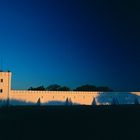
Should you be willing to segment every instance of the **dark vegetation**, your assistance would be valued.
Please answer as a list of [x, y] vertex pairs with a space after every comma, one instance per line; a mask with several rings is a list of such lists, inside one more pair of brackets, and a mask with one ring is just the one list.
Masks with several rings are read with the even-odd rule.
[[98, 87], [94, 85], [90, 85], [86, 84], [88, 85], [83, 85], [78, 87], [74, 89], [70, 89], [70, 88], [66, 86], [62, 86], [57, 84], [52, 84], [54, 85], [50, 85], [47, 87], [42, 86], [36, 87], [31, 87], [27, 90], [37, 90], [41, 91], [39, 90], [43, 91], [47, 91], [45, 90], [50, 91], [102, 91], [106, 92], [113, 91], [113, 90], [106, 86], [102, 86]]
[[92, 85], [84, 85], [80, 86], [73, 90], [76, 91], [105, 91], [103, 92], [108, 91], [113, 91], [113, 90], [106, 86], [96, 87], [98, 86]]
[[4, 107], [0, 108], [0, 140], [28, 140], [26, 139], [34, 140], [43, 140], [47, 139], [54, 140], [82, 140], [80, 139], [87, 140], [119, 140], [126, 140], [131, 139], [129, 140], [134, 140], [139, 138], [140, 114], [140, 105], [122, 105], [116, 106], [111, 106], [71, 106], [46, 106], [48, 107], [42, 106], [43, 107], [37, 106], [26, 106]]

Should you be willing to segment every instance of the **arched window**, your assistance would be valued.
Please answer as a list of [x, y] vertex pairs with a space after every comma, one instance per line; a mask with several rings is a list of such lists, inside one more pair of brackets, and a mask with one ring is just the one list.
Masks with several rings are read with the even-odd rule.
[[4, 90], [0, 89], [0, 93], [4, 92], [2, 91]]

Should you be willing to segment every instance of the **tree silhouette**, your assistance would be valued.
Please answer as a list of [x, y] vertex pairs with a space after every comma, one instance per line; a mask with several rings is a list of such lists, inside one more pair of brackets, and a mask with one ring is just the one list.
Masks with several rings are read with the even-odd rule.
[[36, 106], [39, 106], [41, 105], [41, 101], [39, 97], [36, 104], [38, 105]]
[[76, 91], [97, 91], [97, 87], [93, 85], [87, 85], [89, 84], [80, 86], [73, 90]]
[[59, 91], [59, 89], [61, 86], [57, 84], [52, 84], [54, 85], [49, 85], [46, 89], [50, 91]]
[[[44, 90], [53, 91], [70, 91], [71, 89], [70, 88], [66, 86], [62, 86], [57, 84], [51, 84], [53, 85], [49, 85], [46, 89], [44, 86], [35, 87], [31, 87], [27, 90], [40, 91], [46, 91]], [[96, 87], [95, 85], [91, 85], [87, 84], [85, 85], [83, 85], [78, 87], [73, 90], [74, 91], [102, 91], [106, 92], [109, 91], [107, 92], [113, 91], [113, 90], [106, 86]]]
[[70, 91], [70, 88], [65, 86], [60, 87], [58, 90], [61, 91]]
[[27, 90], [41, 91], [45, 91], [46, 90], [44, 86], [40, 86], [35, 88], [31, 87]]
[[70, 91], [70, 88], [65, 86], [61, 86], [57, 84], [52, 84], [54, 85], [49, 85], [46, 89], [49, 91]]
[[139, 103], [138, 98], [135, 98], [134, 103], [136, 105], [140, 104]]
[[112, 103], [112, 105], [119, 105], [119, 102], [117, 98], [113, 98]]
[[106, 86], [97, 87], [94, 85], [88, 85], [88, 84], [80, 86], [73, 90], [76, 91], [101, 91], [108, 92], [106, 91], [110, 92], [113, 91], [113, 90]]
[[93, 97], [92, 105], [94, 106], [97, 105], [96, 100], [96, 99], [97, 98]]
[[70, 99], [67, 98], [65, 102], [65, 105], [72, 105], [71, 97]]
[[35, 88], [31, 87], [27, 90], [35, 90], [33, 89]]
[[106, 86], [101, 86], [96, 88], [98, 89], [96, 90], [103, 92], [112, 92], [113, 90]]

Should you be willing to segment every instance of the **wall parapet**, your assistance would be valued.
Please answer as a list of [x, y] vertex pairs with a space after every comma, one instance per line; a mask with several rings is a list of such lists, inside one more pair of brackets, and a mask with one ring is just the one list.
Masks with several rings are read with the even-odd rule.
[[66, 93], [73, 93], [77, 94], [81, 93], [90, 94], [105, 94], [103, 93], [114, 94], [112, 93], [117, 94], [115, 93], [123, 94], [128, 93], [135, 94], [139, 94], [140, 96], [140, 92], [107, 92], [93, 91], [41, 91], [37, 90], [39, 91], [27, 90], [10, 90], [11, 92], [18, 93], [28, 93], [26, 92], [31, 93], [59, 93], [57, 94]]
[[80, 93], [87, 94], [97, 94], [100, 92], [96, 92], [82, 91], [38, 91], [24, 90], [11, 90], [12, 93], [36, 93], [34, 94], [39, 93], [44, 93], [51, 94], [55, 93], [59, 94], [63, 93], [72, 94], [82, 94]]

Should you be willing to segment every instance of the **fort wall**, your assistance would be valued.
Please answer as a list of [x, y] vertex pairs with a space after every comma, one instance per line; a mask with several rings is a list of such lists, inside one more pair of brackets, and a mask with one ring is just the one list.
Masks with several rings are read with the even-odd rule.
[[70, 99], [73, 103], [78, 104], [90, 105], [92, 102], [93, 98], [97, 96], [98, 94], [98, 92], [83, 92], [67, 91], [35, 91], [19, 90], [11, 90], [10, 93], [10, 99], [17, 100], [21, 100], [27, 102], [31, 102], [36, 103], [40, 97], [40, 99], [41, 103], [46, 103], [50, 101], [58, 101], [65, 102], [67, 98]]
[[85, 92], [67, 91], [37, 91], [19, 90], [11, 90], [11, 77], [12, 73], [10, 72], [0, 72], [0, 99], [3, 100], [8, 100], [6, 99], [13, 100], [17, 100], [26, 102], [30, 102], [35, 103], [40, 99], [41, 103], [46, 103], [50, 101], [56, 101], [65, 102], [67, 98], [68, 99], [71, 100], [73, 103], [78, 104], [90, 105], [92, 102], [93, 98], [97, 96], [98, 94], [98, 92]]
[[[65, 102], [67, 98], [68, 99], [71, 100], [73, 103], [78, 104], [87, 105], [91, 105], [93, 98], [97, 97], [99, 94], [104, 92], [91, 92], [73, 91], [39, 91], [21, 90], [11, 90], [11, 77], [12, 73], [10, 72], [0, 72], [0, 100], [5, 100], [9, 99], [10, 101], [13, 100], [23, 101], [24, 102], [37, 103], [37, 102], [40, 98], [40, 101], [42, 104], [45, 103], [52, 101], [56, 101]], [[129, 93], [134, 94], [140, 96], [140, 92], [131, 92]], [[123, 93], [125, 92], [119, 92], [119, 94]]]

